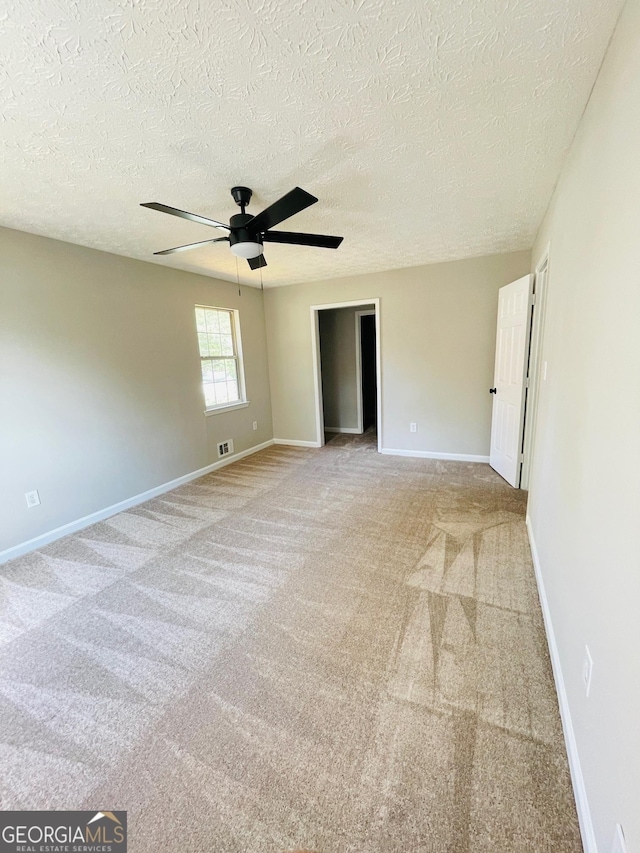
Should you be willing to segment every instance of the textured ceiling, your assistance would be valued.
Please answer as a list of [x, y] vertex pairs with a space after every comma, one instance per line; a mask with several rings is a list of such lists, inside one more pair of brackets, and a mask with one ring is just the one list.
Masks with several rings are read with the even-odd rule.
[[[196, 0], [11, 0], [0, 9], [0, 141], [3, 163], [0, 192], [0, 224], [161, 264], [227, 278], [236, 278], [235, 259], [224, 244], [164, 258], [152, 258], [152, 251], [221, 235], [219, 231], [138, 207], [141, 201], [158, 201], [225, 221], [237, 211], [228, 189], [236, 183], [252, 186], [255, 194], [249, 212], [255, 213], [297, 184], [318, 196], [321, 202], [279, 227], [345, 236], [338, 251], [276, 245], [266, 247], [265, 287], [531, 247], [623, 0]], [[241, 261], [241, 281], [256, 284], [260, 276]]]

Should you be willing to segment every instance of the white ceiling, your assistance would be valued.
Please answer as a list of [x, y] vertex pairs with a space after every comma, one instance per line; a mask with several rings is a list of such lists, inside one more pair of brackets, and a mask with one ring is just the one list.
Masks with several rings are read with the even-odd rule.
[[[228, 192], [233, 184], [249, 185], [255, 193], [249, 212], [255, 213], [297, 184], [319, 197], [319, 203], [279, 227], [345, 236], [338, 251], [275, 245], [267, 245], [264, 284], [270, 286], [529, 248], [542, 218], [622, 4], [620, 0], [193, 0], [11, 0], [0, 14], [0, 141], [3, 163], [0, 194], [0, 224], [178, 268], [235, 280], [235, 259], [224, 244], [154, 260], [152, 251], [221, 235], [219, 231], [139, 207], [139, 202], [158, 201], [225, 221], [238, 210]], [[241, 261], [241, 281], [256, 284], [260, 278]]]

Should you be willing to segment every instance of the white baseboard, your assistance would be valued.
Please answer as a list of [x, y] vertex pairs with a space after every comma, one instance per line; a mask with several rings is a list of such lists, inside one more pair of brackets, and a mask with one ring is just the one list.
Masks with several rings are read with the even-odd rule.
[[324, 427], [324, 432], [329, 433], [354, 434], [362, 434], [362, 430], [357, 427]]
[[38, 548], [42, 547], [58, 539], [94, 524], [132, 507], [138, 505], [216, 470], [273, 445], [274, 440], [269, 440], [260, 444], [234, 454], [209, 465], [100, 510], [47, 532], [29, 540], [0, 552], [0, 564], [4, 563]]
[[546, 594], [540, 562], [530, 519], [527, 514], [526, 523], [543, 617], [558, 699], [573, 788], [583, 845], [585, 853], [598, 853], [596, 840], [576, 741], [566, 689], [548, 601]]
[[288, 439], [284, 439], [274, 438], [273, 443], [277, 445], [281, 445], [297, 447], [301, 447], [318, 448], [322, 445], [317, 441], [307, 441]]
[[404, 450], [387, 448], [383, 448], [379, 451], [385, 455], [391, 455], [415, 458], [425, 458], [445, 460], [486, 463], [489, 463], [489, 456], [453, 453], [447, 453], [431, 451], [409, 450]]

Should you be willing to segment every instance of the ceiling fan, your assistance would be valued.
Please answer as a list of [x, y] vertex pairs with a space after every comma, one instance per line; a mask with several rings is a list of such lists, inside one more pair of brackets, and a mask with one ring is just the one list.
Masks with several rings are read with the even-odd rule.
[[317, 198], [299, 187], [295, 188], [255, 216], [246, 213], [245, 208], [249, 204], [253, 190], [242, 186], [235, 186], [230, 190], [235, 201], [241, 209], [241, 213], [231, 216], [229, 226], [215, 220], [155, 202], [140, 204], [142, 206], [223, 230], [229, 231], [229, 235], [173, 248], [153, 253], [157, 255], [166, 255], [228, 240], [232, 253], [247, 260], [252, 271], [267, 265], [263, 252], [263, 242], [273, 242], [336, 249], [341, 244], [343, 237], [279, 231], [270, 231], [274, 226], [317, 202]]

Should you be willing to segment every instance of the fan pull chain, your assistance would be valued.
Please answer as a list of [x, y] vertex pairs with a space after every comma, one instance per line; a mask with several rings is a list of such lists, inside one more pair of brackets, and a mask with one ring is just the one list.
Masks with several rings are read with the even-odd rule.
[[237, 255], [235, 259], [236, 263], [236, 276], [239, 296], [242, 296], [241, 291], [239, 279], [239, 272], [238, 259]]
[[263, 281], [262, 266], [258, 269], [260, 269], [260, 275], [261, 291], [265, 290], [264, 289], [263, 285]]

